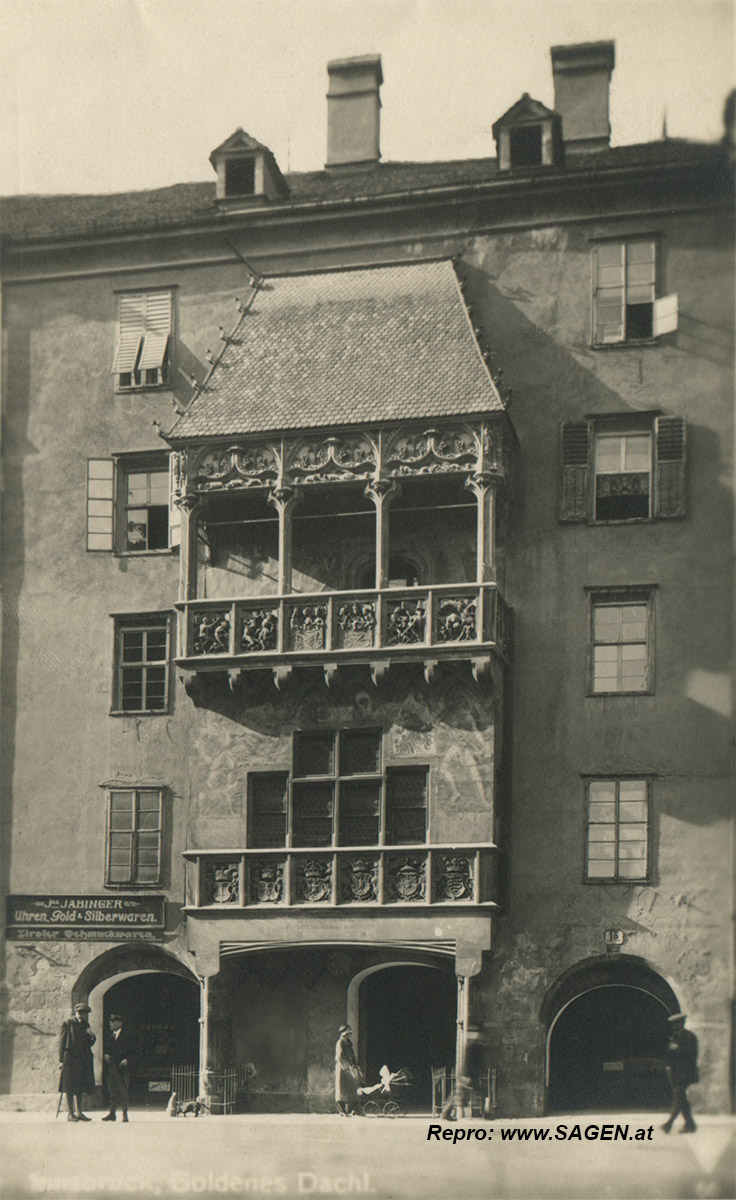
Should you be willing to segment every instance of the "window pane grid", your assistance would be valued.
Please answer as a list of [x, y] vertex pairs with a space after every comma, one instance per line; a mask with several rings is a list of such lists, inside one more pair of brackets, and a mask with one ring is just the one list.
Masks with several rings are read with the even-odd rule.
[[370, 846], [425, 843], [427, 838], [427, 767], [383, 769], [383, 735], [381, 729], [361, 729], [327, 733], [295, 733], [291, 776], [253, 773], [249, 782], [249, 844], [255, 848], [298, 847]]
[[595, 247], [594, 337], [598, 344], [643, 340], [653, 337], [653, 311], [656, 293], [656, 243], [635, 241]]
[[594, 601], [592, 605], [592, 692], [642, 692], [648, 689], [648, 664], [649, 654], [647, 620], [649, 607], [641, 603], [627, 603], [615, 604]]
[[107, 882], [118, 884], [157, 884], [160, 880], [161, 869], [162, 809], [162, 792], [150, 789], [134, 789], [128, 792], [110, 792], [109, 798], [107, 865]]
[[647, 785], [645, 780], [620, 780], [616, 781], [591, 781], [588, 786], [586, 852], [586, 879], [609, 879], [646, 880], [648, 867], [649, 823]]
[[117, 678], [118, 702], [121, 712], [158, 712], [166, 710], [168, 695], [168, 624], [155, 627], [118, 628], [118, 661]]

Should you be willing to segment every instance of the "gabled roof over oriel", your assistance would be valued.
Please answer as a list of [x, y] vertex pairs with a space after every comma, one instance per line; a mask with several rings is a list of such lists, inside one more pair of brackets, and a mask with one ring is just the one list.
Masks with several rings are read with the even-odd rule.
[[478, 414], [504, 410], [504, 404], [481, 353], [452, 263], [448, 260], [398, 266], [352, 269], [266, 279], [201, 390], [167, 436], [172, 442], [253, 433]]

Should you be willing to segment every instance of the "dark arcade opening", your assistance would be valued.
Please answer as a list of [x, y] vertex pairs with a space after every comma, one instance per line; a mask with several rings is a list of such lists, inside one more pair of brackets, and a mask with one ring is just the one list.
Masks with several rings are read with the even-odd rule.
[[663, 1069], [663, 1060], [668, 1040], [668, 1007], [648, 992], [627, 985], [604, 985], [595, 987], [572, 1000], [561, 1012], [552, 1030], [549, 1048], [549, 1079], [547, 1112], [586, 1110], [668, 1110], [670, 1091]]
[[364, 1067], [368, 1084], [378, 1082], [380, 1069], [385, 1063], [393, 1072], [406, 1067], [411, 1073], [413, 1084], [401, 1095], [411, 1109], [430, 1110], [432, 1101], [431, 1067], [454, 1068], [457, 1006], [457, 982], [453, 971], [424, 966], [398, 965], [376, 971], [364, 980], [360, 989], [361, 1062]]
[[186, 1066], [198, 1069], [199, 1047], [200, 989], [194, 981], [169, 973], [143, 973], [126, 978], [115, 984], [105, 993], [103, 1005], [105, 1038], [108, 1034], [110, 1014], [120, 1014], [130, 1035], [134, 1050], [130, 1068], [130, 1099], [133, 1106], [165, 1107], [170, 1094], [172, 1067]]

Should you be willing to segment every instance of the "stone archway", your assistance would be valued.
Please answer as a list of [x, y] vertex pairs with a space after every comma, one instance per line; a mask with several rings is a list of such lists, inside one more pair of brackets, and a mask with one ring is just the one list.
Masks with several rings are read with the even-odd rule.
[[669, 1014], [680, 1006], [670, 985], [644, 962], [631, 956], [589, 960], [566, 972], [548, 992], [540, 1013], [547, 1026], [546, 1083], [546, 1111], [666, 1109], [669, 1091], [661, 1064], [667, 1044]]

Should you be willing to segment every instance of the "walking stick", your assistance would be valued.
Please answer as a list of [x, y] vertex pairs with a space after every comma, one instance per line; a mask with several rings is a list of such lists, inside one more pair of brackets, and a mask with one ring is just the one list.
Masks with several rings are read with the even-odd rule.
[[[57, 1106], [56, 1115], [55, 1119], [58, 1118], [61, 1107], [63, 1096], [62, 1092], [59, 1088], [59, 1098]], [[62, 1067], [60, 1066], [59, 1070], [61, 1071]]]

